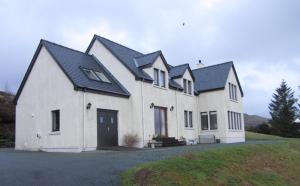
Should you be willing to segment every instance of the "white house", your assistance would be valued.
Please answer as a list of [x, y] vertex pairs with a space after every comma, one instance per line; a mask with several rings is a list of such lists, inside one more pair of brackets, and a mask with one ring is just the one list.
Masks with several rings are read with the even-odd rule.
[[102, 37], [95, 35], [85, 53], [78, 51], [45, 40], [41, 40], [18, 91], [16, 97], [16, 149], [73, 152], [88, 151], [107, 146], [124, 146], [124, 136], [128, 134], [137, 134], [139, 139], [137, 147], [145, 147], [155, 134], [178, 138], [184, 137], [189, 140], [195, 140], [204, 135], [213, 135], [223, 143], [245, 142], [243, 111], [243, 93], [233, 62], [228, 62], [210, 66], [200, 66], [193, 70], [186, 64], [175, 66], [168, 64], [161, 51], [145, 54], [136, 51]]

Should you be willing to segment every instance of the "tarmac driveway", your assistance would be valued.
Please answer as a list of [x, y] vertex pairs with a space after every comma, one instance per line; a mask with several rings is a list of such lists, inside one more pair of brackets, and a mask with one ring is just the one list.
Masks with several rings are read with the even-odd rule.
[[[122, 171], [141, 163], [163, 159], [178, 155], [196, 151], [203, 151], [214, 148], [222, 148], [230, 146], [235, 146], [241, 144], [205, 144], [207, 145], [202, 145], [175, 147], [155, 149], [147, 149], [132, 151], [100, 151], [77, 153], [57, 153], [35, 152], [16, 151], [12, 149], [0, 149], [0, 185], [7, 185], [11, 186], [16, 185], [65, 185], [120, 185], [121, 178], [120, 176]], [[269, 143], [265, 141], [252, 141], [246, 143]]]

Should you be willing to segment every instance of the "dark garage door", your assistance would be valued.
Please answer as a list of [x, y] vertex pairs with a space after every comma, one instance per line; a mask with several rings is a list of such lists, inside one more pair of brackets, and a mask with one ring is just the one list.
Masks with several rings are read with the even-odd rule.
[[98, 143], [97, 148], [103, 147], [114, 146], [118, 146], [118, 130], [117, 115], [117, 111], [112, 110], [108, 110], [98, 109], [97, 112], [97, 141]]

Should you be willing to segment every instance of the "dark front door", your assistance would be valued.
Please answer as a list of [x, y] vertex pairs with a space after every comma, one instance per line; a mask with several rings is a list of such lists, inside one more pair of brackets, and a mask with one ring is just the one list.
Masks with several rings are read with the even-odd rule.
[[166, 114], [167, 109], [162, 107], [154, 107], [154, 119], [155, 133], [156, 135], [163, 136], [167, 137], [168, 136], [167, 129], [167, 112]]
[[97, 148], [111, 146], [118, 146], [118, 130], [117, 115], [117, 111], [112, 110], [108, 110], [98, 109], [97, 112], [97, 141], [98, 143]]

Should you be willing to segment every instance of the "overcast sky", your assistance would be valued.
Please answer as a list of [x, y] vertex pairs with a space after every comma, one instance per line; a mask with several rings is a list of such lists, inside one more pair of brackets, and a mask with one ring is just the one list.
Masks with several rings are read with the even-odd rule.
[[298, 98], [299, 92], [298, 86], [300, 82], [300, 0], [205, 0], [191, 1], [162, 0], [143, 1], [139, 0], [133, 1], [109, 1], [103, 2], [99, 0], [91, 1], [61, 1], [48, 0], [32, 1], [0, 0], [0, 89], [4, 89], [6, 83], [10, 90], [16, 92], [39, 42], [41, 38], [61, 44], [79, 50], [84, 51], [95, 33], [121, 43], [144, 53], [161, 50], [169, 64], [176, 65], [189, 62], [193, 69], [200, 58], [205, 65], [210, 65], [233, 60], [245, 94], [244, 101], [245, 113], [269, 116], [267, 107], [273, 93], [283, 78], [295, 91]]

